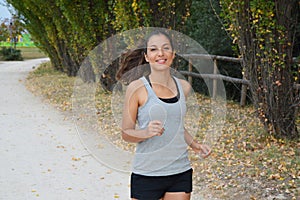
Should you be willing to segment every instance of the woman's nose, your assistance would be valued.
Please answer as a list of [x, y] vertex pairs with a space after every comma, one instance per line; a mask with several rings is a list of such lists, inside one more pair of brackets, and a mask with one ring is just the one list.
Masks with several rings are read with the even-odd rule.
[[163, 55], [164, 53], [163, 49], [161, 48], [159, 48], [158, 51], [158, 55]]

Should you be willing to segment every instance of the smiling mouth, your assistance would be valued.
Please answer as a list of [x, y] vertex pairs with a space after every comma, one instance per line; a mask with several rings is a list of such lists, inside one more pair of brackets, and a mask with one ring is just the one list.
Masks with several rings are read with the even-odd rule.
[[168, 59], [160, 59], [155, 61], [159, 64], [165, 64], [167, 60]]

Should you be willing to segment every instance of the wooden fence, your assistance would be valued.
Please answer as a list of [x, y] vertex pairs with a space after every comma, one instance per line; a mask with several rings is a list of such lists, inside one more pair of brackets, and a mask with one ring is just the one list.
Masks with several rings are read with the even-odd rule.
[[[182, 57], [186, 58], [189, 62], [188, 71], [180, 71], [180, 73], [188, 77], [188, 81], [192, 84], [192, 77], [201, 78], [206, 78], [213, 79], [213, 93], [212, 95], [213, 99], [216, 95], [217, 87], [217, 80], [221, 80], [230, 82], [235, 83], [242, 84], [240, 103], [241, 106], [244, 106], [246, 101], [247, 90], [250, 85], [250, 81], [246, 79], [243, 77], [242, 79], [238, 78], [231, 77], [219, 74], [218, 73], [217, 61], [225, 61], [229, 62], [240, 63], [242, 62], [242, 58], [238, 58], [223, 56], [214, 55], [200, 54], [183, 54]], [[213, 74], [203, 74], [192, 72], [193, 64], [193, 59], [200, 59], [198, 58], [205, 59], [212, 59], [214, 64], [213, 68]], [[295, 89], [300, 89], [300, 84], [293, 85]], [[294, 62], [299, 63], [298, 59], [294, 58]]]

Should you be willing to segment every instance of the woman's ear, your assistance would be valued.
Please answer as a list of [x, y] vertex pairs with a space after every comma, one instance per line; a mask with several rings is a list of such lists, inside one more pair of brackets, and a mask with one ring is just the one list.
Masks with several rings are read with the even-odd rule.
[[173, 60], [176, 56], [176, 53], [174, 49], [173, 54], [172, 58], [173, 56]]
[[150, 62], [149, 61], [147, 57], [147, 54], [146, 53], [142, 53], [144, 54], [144, 59], [145, 57], [146, 62]]

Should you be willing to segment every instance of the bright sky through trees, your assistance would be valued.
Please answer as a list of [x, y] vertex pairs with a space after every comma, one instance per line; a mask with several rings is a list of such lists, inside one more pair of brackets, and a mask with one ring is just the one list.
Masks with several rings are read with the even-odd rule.
[[3, 0], [0, 0], [0, 18], [2, 19], [6, 18], [10, 18], [11, 16], [10, 12], [8, 11], [7, 7], [4, 6], [4, 4], [5, 4]]

